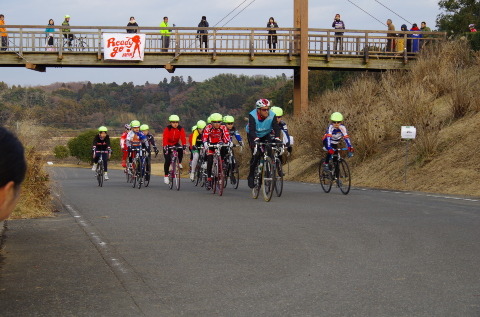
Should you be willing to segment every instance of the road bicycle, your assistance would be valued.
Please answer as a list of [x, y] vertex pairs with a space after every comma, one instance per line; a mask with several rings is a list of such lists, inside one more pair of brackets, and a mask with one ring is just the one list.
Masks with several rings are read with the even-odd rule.
[[104, 166], [103, 153], [110, 153], [107, 151], [95, 151], [95, 153], [100, 153], [99, 160], [98, 160], [95, 172], [95, 176], [96, 176], [98, 182], [98, 186], [103, 187], [104, 177], [105, 169], [104, 171]]
[[272, 197], [275, 185], [276, 177], [275, 168], [275, 164], [273, 160], [272, 146], [276, 146], [278, 143], [264, 142], [260, 142], [256, 144], [256, 148], [254, 154], [255, 155], [256, 151], [261, 151], [263, 155], [260, 159], [258, 164], [255, 168], [254, 179], [254, 186], [252, 190], [252, 196], [255, 200], [258, 198], [260, 191], [262, 188], [263, 197], [266, 202], [270, 201]]
[[[151, 176], [151, 152], [147, 152], [147, 154], [145, 160], [145, 164], [146, 170], [145, 168], [144, 186], [147, 187], [149, 186], [149, 184]], [[156, 158], [159, 152], [157, 149], [155, 152], [155, 158]]]
[[182, 149], [184, 147], [178, 146], [168, 146], [168, 151], [169, 149], [171, 159], [170, 164], [169, 172], [168, 176], [169, 180], [169, 188], [172, 189], [175, 182], [175, 187], [177, 191], [180, 189], [180, 180], [181, 180], [180, 176], [181, 172], [179, 160], [178, 155], [178, 149]]
[[[321, 186], [325, 193], [329, 193], [331, 189], [334, 182], [343, 194], [347, 195], [349, 193], [351, 185], [351, 177], [349, 168], [348, 164], [345, 159], [341, 156], [340, 151], [348, 150], [348, 148], [342, 148], [340, 149], [335, 149], [334, 148], [335, 152], [330, 160], [328, 166], [329, 169], [327, 171], [324, 167], [325, 157], [320, 161], [319, 168], [319, 178]], [[348, 152], [348, 157], [353, 156], [353, 153]]]
[[223, 161], [221, 157], [221, 147], [228, 147], [228, 145], [220, 144], [208, 145], [209, 148], [214, 148], [215, 150], [213, 155], [212, 176], [212, 190], [213, 194], [218, 192], [219, 196], [223, 196], [224, 184], [224, 177], [225, 179]]
[[70, 41], [71, 40], [67, 37], [66, 39], [63, 35], [60, 40], [63, 46], [63, 50], [76, 51], [83, 51], [88, 48], [87, 47], [86, 37], [84, 37], [73, 35], [73, 39]]
[[147, 152], [144, 148], [140, 148], [135, 150], [136, 154], [133, 160], [132, 165], [132, 178], [133, 178], [132, 182], [132, 186], [133, 188], [138, 187], [139, 190], [141, 187], [145, 182], [146, 171], [147, 167], [146, 162], [147, 156]]
[[197, 187], [200, 183], [201, 188], [205, 185], [206, 177], [206, 163], [203, 146], [199, 147], [197, 147], [199, 151], [199, 156], [197, 164], [194, 171], [194, 179], [193, 181]]
[[277, 145], [272, 147], [273, 151], [275, 168], [275, 178], [274, 187], [277, 198], [281, 196], [283, 191], [283, 176], [284, 176], [282, 164], [281, 157], [283, 154], [285, 149], [285, 145], [283, 144], [275, 144]]
[[234, 189], [238, 189], [239, 183], [239, 167], [236, 161], [233, 150], [233, 147], [237, 147], [237, 145], [233, 145], [228, 147], [228, 151], [224, 161], [224, 187], [226, 187], [229, 179]]

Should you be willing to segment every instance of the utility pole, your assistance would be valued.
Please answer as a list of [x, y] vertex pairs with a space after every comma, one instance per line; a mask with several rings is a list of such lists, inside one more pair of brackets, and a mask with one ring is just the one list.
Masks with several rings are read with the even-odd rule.
[[297, 116], [304, 112], [308, 109], [308, 0], [294, 0], [294, 28], [300, 28], [300, 32], [296, 32], [295, 36], [294, 45], [295, 45], [294, 49], [296, 53], [300, 52], [300, 66], [294, 68], [294, 115]]

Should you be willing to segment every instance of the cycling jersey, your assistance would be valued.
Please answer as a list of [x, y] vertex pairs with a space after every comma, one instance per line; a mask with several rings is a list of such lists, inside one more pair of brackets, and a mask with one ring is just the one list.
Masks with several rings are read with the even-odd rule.
[[193, 133], [191, 134], [190, 135], [189, 140], [190, 148], [191, 150], [193, 146], [200, 147], [202, 144], [202, 139], [203, 135], [199, 133], [198, 129], [195, 129]]
[[327, 129], [323, 139], [326, 149], [328, 150], [332, 148], [332, 144], [336, 145], [343, 139], [348, 147], [352, 147], [346, 128], [342, 123], [338, 128], [335, 128], [331, 123]]
[[127, 136], [129, 132], [130, 131], [127, 131], [123, 132], [120, 138], [120, 145], [121, 149], [127, 150], [125, 149], [127, 149], [126, 140]]
[[253, 109], [249, 114], [249, 122], [246, 128], [247, 134], [253, 139], [257, 138], [261, 138], [267, 135], [273, 130], [275, 138], [280, 136], [280, 128], [277, 122], [275, 113], [271, 109], [267, 118], [261, 118], [256, 109]]
[[140, 148], [143, 144], [145, 148], [148, 148], [149, 146], [147, 138], [143, 132], [136, 132], [132, 130], [128, 134], [126, 138], [127, 147]]
[[222, 125], [218, 128], [214, 128], [212, 124], [210, 124], [205, 127], [202, 138], [202, 142], [207, 142], [212, 144], [216, 144], [220, 142], [227, 144], [230, 142], [230, 136], [227, 127]]
[[230, 137], [230, 141], [233, 141], [233, 137], [235, 137], [238, 143], [242, 145], [243, 144], [243, 140], [241, 136], [237, 130], [236, 130], [235, 126], [232, 126], [232, 128], [228, 130], [229, 132]]
[[110, 141], [110, 139], [108, 135], [103, 139], [102, 140], [98, 134], [94, 137], [93, 144], [93, 150], [96, 151], [107, 151], [111, 152]]
[[[288, 128], [286, 123], [283, 120], [278, 123], [278, 124], [283, 135], [283, 142], [288, 148], [291, 144], [290, 143], [290, 136], [288, 132]], [[271, 134], [273, 138], [274, 136], [274, 132], [272, 129]]]
[[149, 133], [146, 135], [149, 146], [147, 147], [147, 150], [151, 151], [150, 150], [150, 146], [154, 147], [155, 149], [156, 145], [155, 140], [153, 135]]
[[185, 130], [180, 125], [176, 128], [172, 128], [174, 127], [172, 125], [168, 125], [164, 130], [163, 135], [163, 146], [173, 146], [179, 144], [180, 140], [183, 146], [187, 144]]

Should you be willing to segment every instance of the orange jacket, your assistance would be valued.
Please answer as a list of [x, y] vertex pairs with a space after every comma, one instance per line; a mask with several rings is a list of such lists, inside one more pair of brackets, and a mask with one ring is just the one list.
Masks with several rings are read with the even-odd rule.
[[[7, 36], [7, 33], [6, 28], [0, 28], [0, 36]], [[6, 25], [5, 24], [4, 20], [0, 20], [0, 26], [2, 25]]]

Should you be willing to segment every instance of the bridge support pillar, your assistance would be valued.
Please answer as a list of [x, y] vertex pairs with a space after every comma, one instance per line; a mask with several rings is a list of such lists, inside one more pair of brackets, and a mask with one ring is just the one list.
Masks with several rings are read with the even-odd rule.
[[296, 53], [300, 52], [300, 67], [294, 68], [294, 106], [294, 115], [297, 116], [308, 110], [308, 0], [294, 0], [294, 28], [300, 28], [300, 32], [296, 34], [295, 45], [295, 49]]

